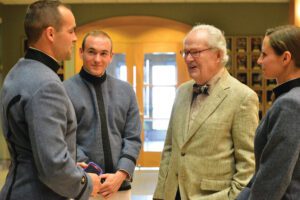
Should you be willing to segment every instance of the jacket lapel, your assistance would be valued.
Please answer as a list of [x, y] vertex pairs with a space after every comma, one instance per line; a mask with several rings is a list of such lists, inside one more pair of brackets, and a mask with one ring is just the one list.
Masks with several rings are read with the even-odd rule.
[[[208, 97], [206, 100], [205, 105], [198, 111], [196, 116], [197, 116], [194, 122], [191, 126], [189, 130], [185, 140], [184, 139], [184, 144], [188, 142], [196, 132], [200, 129], [202, 125], [210, 116], [213, 113], [226, 97], [228, 94], [229, 89], [228, 91], [229, 86], [226, 80], [229, 75], [227, 71], [225, 71], [218, 83], [216, 85], [212, 92]], [[187, 120], [187, 124], [189, 123]]]
[[179, 134], [178, 133], [177, 139], [178, 137], [178, 143], [180, 147], [183, 144], [185, 136], [186, 135], [188, 131], [189, 119], [190, 113], [190, 109], [192, 98], [192, 86], [194, 83], [194, 81], [191, 81], [184, 93], [179, 96], [180, 99], [179, 100], [177, 103], [177, 108], [176, 108], [178, 112], [176, 112], [181, 114], [176, 116], [175, 117], [177, 122], [183, 122], [181, 126], [180, 124], [177, 128], [181, 130], [177, 130]]

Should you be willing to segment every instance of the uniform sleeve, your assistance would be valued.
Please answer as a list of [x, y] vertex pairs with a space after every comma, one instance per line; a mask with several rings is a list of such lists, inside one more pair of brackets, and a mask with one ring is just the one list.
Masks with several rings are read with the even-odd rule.
[[[62, 196], [80, 199], [87, 199], [92, 190], [92, 182], [80, 167], [77, 167], [68, 149], [68, 144], [65, 142], [69, 135], [67, 127], [69, 122], [68, 120], [76, 120], [74, 119], [69, 119], [68, 115], [70, 114], [68, 108], [70, 102], [68, 100], [67, 95], [61, 83], [53, 81], [43, 84], [40, 88], [33, 96], [25, 108], [26, 120], [28, 123], [28, 130], [34, 158], [40, 180], [51, 189]], [[76, 144], [74, 139], [74, 149]]]
[[233, 121], [232, 132], [232, 136], [234, 148], [235, 164], [235, 171], [231, 185], [231, 189], [229, 193], [229, 199], [235, 199], [240, 192], [247, 184], [253, 175], [255, 170], [254, 149], [254, 139], [255, 131], [257, 127], [258, 123], [258, 112], [259, 106], [257, 94], [255, 92], [251, 91], [243, 100], [235, 114]]
[[89, 159], [84, 152], [81, 146], [79, 145], [77, 145], [77, 151], [76, 158], [77, 162], [83, 162], [88, 163], [89, 161]]
[[251, 189], [250, 200], [256, 200], [267, 199], [278, 200], [282, 199], [292, 179], [294, 169], [299, 158], [300, 146], [300, 128], [299, 124], [300, 118], [300, 107], [299, 103], [290, 99], [278, 99], [273, 106], [272, 111], [268, 116], [264, 131], [268, 134], [267, 138], [267, 142], [262, 152], [259, 162], [259, 167], [256, 174], [256, 178]]
[[118, 169], [120, 169], [126, 171], [130, 177], [132, 177], [136, 164], [136, 160], [138, 157], [141, 147], [141, 137], [140, 139], [141, 131], [141, 123], [138, 106], [136, 99], [135, 94], [132, 88], [130, 88], [130, 103], [126, 118], [126, 121], [123, 134], [123, 144], [121, 157], [118, 163]]

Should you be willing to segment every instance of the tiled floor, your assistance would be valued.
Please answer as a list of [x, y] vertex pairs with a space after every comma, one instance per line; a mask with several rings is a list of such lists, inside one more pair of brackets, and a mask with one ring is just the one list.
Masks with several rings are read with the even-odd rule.
[[[158, 168], [136, 168], [135, 173], [133, 178], [132, 189], [132, 200], [152, 200], [152, 198], [156, 183], [157, 179], [158, 172]], [[0, 165], [0, 188], [2, 188], [7, 172], [7, 168], [2, 165]]]
[[133, 199], [131, 200], [152, 200], [152, 198], [156, 184], [157, 180], [158, 172], [158, 168], [150, 168], [152, 169], [146, 168], [136, 168], [135, 173], [133, 178], [132, 189]]

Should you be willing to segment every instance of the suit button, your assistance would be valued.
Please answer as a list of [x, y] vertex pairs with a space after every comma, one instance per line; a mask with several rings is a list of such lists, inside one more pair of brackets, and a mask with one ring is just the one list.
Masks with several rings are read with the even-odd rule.
[[85, 184], [86, 182], [86, 176], [82, 176], [81, 180], [81, 184]]
[[176, 173], [176, 177], [178, 177], [178, 173]]
[[185, 156], [185, 153], [183, 152], [181, 152], [181, 156]]

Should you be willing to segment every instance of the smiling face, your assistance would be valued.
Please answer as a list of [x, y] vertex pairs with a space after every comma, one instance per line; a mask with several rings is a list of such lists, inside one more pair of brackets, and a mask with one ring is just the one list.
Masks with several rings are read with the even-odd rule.
[[268, 79], [275, 79], [279, 80], [284, 79], [281, 77], [285, 76], [286, 70], [286, 68], [283, 61], [284, 57], [284, 55], [277, 55], [274, 50], [270, 45], [269, 37], [267, 36], [266, 36], [263, 41], [262, 48], [262, 52], [257, 62], [262, 66], [262, 69], [264, 77]]
[[80, 48], [80, 54], [83, 61], [83, 66], [86, 71], [92, 75], [97, 76], [102, 76], [109, 65], [111, 63], [113, 54], [112, 51], [112, 47], [111, 42], [108, 38], [101, 36], [97, 36], [89, 35], [86, 39], [84, 46], [84, 49]]
[[184, 58], [187, 65], [188, 71], [191, 78], [195, 80], [199, 84], [204, 84], [214, 76], [222, 68], [220, 51], [214, 48], [212, 48], [207, 44], [208, 36], [206, 31], [202, 30], [203, 31], [193, 31], [189, 33], [184, 41], [184, 52], [188, 52]]

